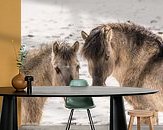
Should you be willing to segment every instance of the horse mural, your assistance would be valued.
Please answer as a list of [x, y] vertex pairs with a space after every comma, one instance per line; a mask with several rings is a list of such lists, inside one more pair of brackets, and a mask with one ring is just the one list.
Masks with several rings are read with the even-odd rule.
[[163, 42], [161, 38], [143, 27], [132, 23], [110, 23], [105, 25], [101, 25], [95, 28], [91, 31], [89, 35], [82, 30], [81, 35], [85, 42], [81, 50], [81, 53], [85, 59], [86, 58], [88, 62], [89, 72], [93, 79], [93, 85], [100, 85], [98, 86], [104, 85], [107, 77], [111, 75], [116, 78], [119, 82], [121, 86], [150, 88], [159, 90], [159, 93], [151, 95], [141, 96], [126, 96], [125, 99], [136, 109], [147, 109], [154, 110], [163, 111], [163, 51]]
[[[24, 71], [25, 75], [32, 75], [34, 78], [33, 86], [68, 86], [70, 81], [73, 79], [78, 79], [79, 77], [79, 63], [77, 59], [77, 52], [79, 48], [79, 43], [77, 42], [74, 43], [73, 46], [69, 46], [68, 44], [64, 43], [58, 43], [56, 42], [52, 45], [42, 45], [41, 48], [37, 49], [33, 49], [29, 51], [26, 59], [24, 67]], [[39, 124], [41, 119], [43, 107], [45, 102], [47, 98], [39, 97], [32, 98], [28, 97], [24, 97], [26, 98], [22, 98], [22, 124], [26, 124], [30, 123], [35, 124]]]

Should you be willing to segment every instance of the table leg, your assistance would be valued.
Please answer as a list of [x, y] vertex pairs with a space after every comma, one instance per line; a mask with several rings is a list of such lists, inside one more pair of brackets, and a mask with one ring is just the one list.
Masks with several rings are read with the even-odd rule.
[[123, 98], [122, 96], [111, 96], [110, 103], [110, 130], [127, 130], [126, 116], [125, 113]]
[[17, 97], [15, 96], [4, 96], [3, 98], [2, 111], [0, 125], [0, 130], [18, 130], [17, 115]]

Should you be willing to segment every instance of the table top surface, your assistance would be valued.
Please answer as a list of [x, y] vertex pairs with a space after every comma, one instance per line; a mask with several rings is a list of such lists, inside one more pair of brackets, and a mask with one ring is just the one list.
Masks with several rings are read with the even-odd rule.
[[153, 94], [158, 92], [158, 90], [144, 88], [126, 87], [122, 87], [100, 86], [79, 87], [62, 86], [33, 86], [32, 89], [32, 94], [28, 94], [26, 91], [26, 88], [25, 90], [21, 92], [17, 92], [13, 87], [0, 87], [0, 96], [8, 96], [10, 95], [24, 97], [57, 97], [74, 96], [74, 97], [81, 96], [90, 96], [94, 97], [111, 96], [123, 96], [138, 95]]

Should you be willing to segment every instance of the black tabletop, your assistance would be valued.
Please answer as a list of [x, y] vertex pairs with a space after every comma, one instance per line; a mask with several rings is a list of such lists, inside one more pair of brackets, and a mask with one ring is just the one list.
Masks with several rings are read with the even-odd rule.
[[111, 96], [123, 96], [136, 95], [140, 95], [157, 93], [158, 91], [158, 90], [143, 88], [125, 87], [121, 87], [99, 86], [80, 87], [60, 86], [33, 86], [32, 89], [32, 94], [27, 94], [26, 90], [22, 92], [18, 92], [12, 87], [0, 87], [0, 96], [15, 95], [15, 96], [26, 97], [30, 96], [31, 97], [58, 97], [73, 96], [77, 97], [78, 96], [90, 96], [94, 97]]

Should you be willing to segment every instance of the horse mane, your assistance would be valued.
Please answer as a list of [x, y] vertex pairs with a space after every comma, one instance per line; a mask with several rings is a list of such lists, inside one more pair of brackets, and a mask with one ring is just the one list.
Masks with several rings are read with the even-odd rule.
[[150, 41], [155, 41], [159, 47], [159, 56], [163, 56], [163, 42], [162, 38], [158, 36], [142, 26], [134, 24], [135, 23], [107, 23], [109, 24], [104, 24], [97, 27], [92, 30], [89, 35], [85, 42], [85, 43], [81, 51], [82, 54], [85, 58], [90, 59], [94, 59], [99, 58], [104, 54], [106, 53], [106, 48], [107, 46], [105, 42], [105, 32], [111, 29], [113, 30], [117, 30], [124, 33], [131, 35], [135, 35], [136, 37], [137, 42], [135, 43], [139, 44], [143, 43], [142, 41], [146, 39], [147, 39]]
[[68, 44], [63, 42], [64, 43], [60, 43], [59, 45], [59, 49], [57, 55], [63, 60], [64, 60], [68, 62], [72, 60], [72, 58], [73, 60], [76, 55], [74, 51]]
[[104, 25], [105, 27], [108, 26], [111, 28], [109, 29], [115, 29], [119, 31], [123, 32], [127, 34], [127, 33], [131, 35], [132, 34], [136, 35], [137, 44], [142, 44], [144, 39], [146, 38], [147, 39], [150, 41], [154, 41], [158, 46], [159, 48], [159, 52], [158, 56], [161, 57], [163, 57], [163, 41], [161, 37], [155, 34], [149, 30], [142, 26], [138, 25], [137, 25], [133, 23], [127, 22], [129, 23], [110, 23], [106, 25]]
[[106, 50], [106, 43], [105, 45], [103, 34], [101, 30], [103, 27], [104, 26], [99, 26], [97, 27], [90, 32], [90, 34], [86, 40], [85, 43], [82, 48], [81, 51], [82, 56], [83, 56], [87, 59], [95, 59], [99, 58], [103, 55], [105, 54]]
[[103, 26], [109, 26], [111, 29], [115, 29], [122, 32], [126, 33], [135, 34], [142, 37], [148, 38], [150, 40], [154, 40], [159, 43], [162, 44], [163, 42], [162, 38], [157, 35], [153, 33], [149, 30], [142, 26], [134, 24], [135, 23], [110, 23]]

